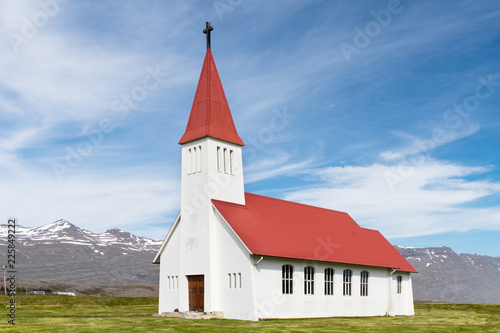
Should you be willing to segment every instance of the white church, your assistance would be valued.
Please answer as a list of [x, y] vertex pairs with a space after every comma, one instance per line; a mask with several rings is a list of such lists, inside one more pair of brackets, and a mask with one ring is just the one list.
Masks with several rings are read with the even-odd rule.
[[181, 208], [153, 262], [160, 265], [159, 290], [159, 313], [198, 311], [218, 314], [221, 318], [255, 320], [270, 318], [296, 318], [346, 316], [414, 315], [411, 273], [417, 272], [378, 231], [360, 227], [347, 213], [282, 200], [245, 192], [242, 162], [242, 148], [244, 144], [236, 130], [210, 48], [210, 32], [213, 28], [207, 22], [207, 50], [185, 133], [179, 141], [182, 149]]

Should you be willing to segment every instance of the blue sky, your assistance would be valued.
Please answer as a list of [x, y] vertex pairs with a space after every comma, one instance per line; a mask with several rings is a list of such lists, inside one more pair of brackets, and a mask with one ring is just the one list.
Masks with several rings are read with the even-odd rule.
[[213, 24], [212, 50], [238, 132], [246, 144], [243, 150], [246, 191], [348, 212], [362, 226], [379, 230], [394, 244], [409, 246], [451, 246], [455, 251], [500, 256], [500, 153], [500, 9], [494, 2], [372, 1], [135, 1], [101, 1], [48, 0], [42, 1], [0, 1], [0, 219], [16, 216], [23, 226], [40, 226], [62, 218], [96, 233], [114, 227], [156, 239], [164, 238], [180, 206], [180, 147], [177, 143], [185, 129], [205, 52], [205, 20]]

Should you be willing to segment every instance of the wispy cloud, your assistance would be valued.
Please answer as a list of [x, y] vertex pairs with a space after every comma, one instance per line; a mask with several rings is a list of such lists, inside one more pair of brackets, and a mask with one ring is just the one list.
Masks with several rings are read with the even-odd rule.
[[471, 124], [466, 127], [457, 130], [451, 129], [442, 130], [440, 127], [439, 137], [432, 136], [432, 131], [430, 131], [431, 135], [427, 138], [420, 137], [402, 132], [395, 132], [394, 135], [404, 140], [405, 143], [411, 143], [396, 151], [386, 151], [380, 154], [381, 157], [386, 160], [400, 160], [416, 154], [422, 154], [426, 156], [431, 156], [435, 149], [439, 148], [439, 147], [453, 142], [474, 134], [480, 130], [480, 126], [477, 124]]
[[451, 231], [466, 231], [474, 229], [498, 228], [499, 207], [484, 207], [478, 200], [494, 194], [500, 194], [500, 183], [487, 180], [469, 180], [470, 176], [485, 175], [492, 169], [487, 167], [464, 166], [428, 158], [412, 170], [412, 174], [393, 190], [389, 184], [392, 180], [387, 177], [391, 174], [398, 174], [398, 165], [374, 164], [366, 166], [351, 166], [322, 168], [309, 170], [305, 173], [317, 179], [319, 184], [313, 188], [289, 192], [286, 196], [287, 199], [348, 212], [363, 226], [380, 230], [388, 237], [405, 237], [439, 233]]
[[[64, 218], [90, 230], [104, 231], [108, 228], [119, 226], [126, 230], [140, 230], [143, 225], [171, 222], [165, 220], [176, 214], [179, 204], [179, 180], [161, 176], [153, 172], [143, 176], [139, 176], [135, 173], [130, 174], [130, 169], [128, 173], [120, 172], [111, 176], [91, 177], [74, 177], [62, 183], [40, 174], [24, 174], [24, 181], [17, 178], [11, 180], [3, 178], [0, 199], [3, 203], [0, 209], [0, 215], [5, 216], [13, 215], [18, 217], [21, 224], [44, 223], [49, 223], [60, 218]], [[162, 234], [156, 237], [161, 238]]]
[[314, 161], [313, 157], [301, 161], [295, 162], [290, 161], [290, 155], [283, 155], [272, 160], [268, 159], [263, 160], [246, 168], [244, 168], [245, 174], [245, 183], [251, 183], [273, 178], [284, 176], [292, 176], [302, 172], [306, 168], [310, 166]]

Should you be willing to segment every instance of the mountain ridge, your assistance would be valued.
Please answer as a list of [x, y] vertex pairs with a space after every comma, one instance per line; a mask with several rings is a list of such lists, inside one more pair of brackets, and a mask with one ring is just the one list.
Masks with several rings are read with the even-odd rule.
[[[101, 233], [95, 233], [81, 228], [63, 219], [40, 227], [31, 227], [16, 226], [16, 266], [19, 280], [50, 281], [75, 285], [158, 285], [159, 265], [153, 265], [152, 261], [163, 242], [143, 237], [115, 228], [109, 229]], [[500, 304], [500, 257], [494, 257], [478, 254], [456, 253], [447, 246], [419, 248], [400, 246], [394, 246], [419, 273], [412, 275], [414, 299], [423, 301], [476, 303], [489, 303]], [[7, 225], [0, 225], [0, 249], [0, 261], [7, 262]]]
[[444, 246], [436, 247], [418, 248], [394, 246], [419, 273], [412, 275], [414, 294], [416, 300], [425, 300], [437, 302], [491, 303], [500, 304], [500, 257], [492, 257], [479, 254], [455, 253], [451, 248]]
[[[16, 240], [18, 241], [27, 238], [34, 242], [44, 242], [48, 244], [52, 241], [73, 241], [83, 243], [80, 245], [90, 245], [90, 243], [105, 246], [109, 243], [126, 244], [140, 246], [147, 248], [156, 247], [161, 245], [162, 241], [159, 241], [144, 237], [140, 237], [128, 232], [115, 228], [109, 229], [101, 233], [95, 233], [81, 228], [64, 219], [60, 219], [52, 223], [37, 227], [24, 227], [20, 225], [16, 225]], [[6, 236], [7, 231], [7, 224], [0, 224], [0, 235]], [[123, 241], [128, 239], [128, 243]]]
[[[95, 233], [81, 228], [63, 219], [40, 227], [30, 227], [16, 226], [16, 267], [18, 271], [18, 278], [28, 280], [44, 280], [75, 284], [158, 284], [158, 265], [153, 265], [152, 261], [162, 242], [143, 237], [139, 237], [116, 228], [100, 233]], [[7, 225], [0, 225], [0, 247], [7, 246]], [[6, 251], [0, 251], [0, 258], [6, 262]]]

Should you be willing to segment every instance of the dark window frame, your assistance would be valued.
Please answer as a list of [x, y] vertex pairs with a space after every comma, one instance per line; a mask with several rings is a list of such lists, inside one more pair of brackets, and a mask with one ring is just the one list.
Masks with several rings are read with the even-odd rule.
[[349, 269], [345, 269], [343, 272], [343, 295], [346, 296], [351, 296], [352, 294], [352, 270]]
[[304, 268], [304, 294], [307, 295], [314, 295], [314, 280], [315, 268], [312, 266], [308, 266]]
[[360, 296], [368, 296], [368, 292], [369, 276], [369, 272], [365, 270], [362, 270], [360, 276], [361, 276], [360, 283]]
[[403, 277], [400, 275], [398, 275], [397, 278], [397, 294], [402, 294], [402, 285]]
[[324, 273], [324, 294], [329, 296], [334, 295], [334, 278], [335, 270], [332, 268], [325, 268]]
[[282, 294], [293, 294], [293, 278], [294, 268], [293, 266], [289, 264], [284, 264], [286, 265], [282, 265]]

